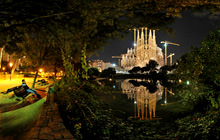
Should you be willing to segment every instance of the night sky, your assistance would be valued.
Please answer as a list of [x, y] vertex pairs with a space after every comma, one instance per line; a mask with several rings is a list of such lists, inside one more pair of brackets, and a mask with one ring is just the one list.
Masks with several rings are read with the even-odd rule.
[[[200, 46], [201, 41], [205, 39], [205, 38], [209, 33], [209, 32], [217, 29], [220, 27], [219, 22], [220, 24], [220, 13], [210, 14], [211, 13], [204, 11], [206, 12], [193, 13], [189, 11], [185, 11], [182, 15], [182, 18], [180, 18], [176, 19], [175, 23], [174, 23], [169, 26], [173, 29], [173, 34], [169, 34], [163, 31], [157, 31], [156, 33], [157, 45], [161, 48], [163, 48], [163, 45], [159, 42], [166, 40], [171, 42], [180, 44], [182, 46], [178, 46], [168, 45], [168, 55], [171, 53], [176, 53], [173, 57], [173, 62], [175, 62], [179, 57], [185, 53], [190, 51], [190, 46], [200, 47], [201, 45]], [[111, 38], [105, 46], [103, 50], [100, 50], [94, 53], [95, 54], [88, 59], [92, 60], [97, 59], [101, 59], [105, 61], [106, 62], [112, 62], [117, 63], [117, 59], [112, 59], [112, 56], [118, 56], [122, 53], [126, 53], [128, 47], [131, 48], [133, 43], [133, 32], [129, 32], [129, 33], [125, 35], [125, 39], [123, 40], [118, 39], [112, 40]], [[163, 51], [164, 53], [164, 48]]]

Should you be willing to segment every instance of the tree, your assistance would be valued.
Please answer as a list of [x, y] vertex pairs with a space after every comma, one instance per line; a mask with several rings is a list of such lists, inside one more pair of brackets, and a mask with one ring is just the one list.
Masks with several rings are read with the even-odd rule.
[[205, 39], [202, 43], [202, 46], [200, 50], [200, 56], [202, 65], [202, 69], [201, 78], [205, 79], [205, 83], [206, 82], [211, 85], [215, 85], [216, 87], [220, 86], [220, 38], [220, 29], [219, 29], [216, 31], [210, 32], [210, 33]]
[[121, 32], [125, 32], [134, 27], [142, 27], [147, 25], [150, 28], [163, 28], [166, 30], [169, 23], [173, 22], [175, 17], [180, 17], [180, 13], [187, 7], [191, 7], [195, 8], [200, 7], [205, 7], [214, 11], [218, 8], [218, 4], [214, 1], [193, 0], [189, 1], [183, 1], [169, 0], [169, 2], [165, 2], [160, 0], [135, 1], [127, 0], [122, 0], [112, 1], [108, 0], [104, 1], [96, 1], [78, 0], [74, 1], [58, 0], [41, 0], [37, 1], [21, 0], [12, 0], [8, 1], [4, 0], [0, 2], [0, 28], [1, 38], [6, 36], [9, 38], [1, 40], [1, 44], [6, 44], [11, 41], [16, 42], [22, 39], [27, 30], [38, 27], [48, 31], [48, 36], [54, 36], [58, 42], [63, 41], [60, 37], [65, 34], [65, 38], [71, 34], [72, 38], [72, 42], [68, 41], [72, 47], [72, 54], [75, 59], [74, 61], [78, 61], [80, 51], [86, 42], [88, 53], [102, 47], [106, 40], [111, 37], [119, 37]]
[[97, 68], [92, 67], [88, 69], [88, 74], [90, 77], [93, 76], [98, 76], [99, 74], [99, 72]]
[[112, 78], [116, 73], [115, 69], [113, 68], [110, 68], [106, 69], [101, 72], [101, 76], [104, 77], [111, 77]]
[[[23, 0], [4, 0], [0, 2], [0, 46], [11, 44], [15, 49], [17, 45], [15, 44], [24, 42], [27, 34], [34, 31], [38, 31], [42, 30], [46, 32], [41, 34], [48, 39], [53, 40], [56, 47], [58, 47], [63, 51], [63, 56], [72, 64], [76, 63], [80, 61], [80, 53], [85, 44], [87, 53], [92, 52], [103, 46], [106, 40], [110, 38], [119, 37], [121, 32], [125, 32], [134, 27], [142, 27], [147, 25], [150, 28], [157, 28], [169, 30], [167, 25], [174, 21], [175, 17], [180, 17], [180, 12], [189, 7], [197, 8], [204, 7], [215, 12], [219, 5], [215, 1], [191, 0], [184, 1], [169, 0], [169, 2], [165, 2], [160, 0], [135, 1], [127, 0], [117, 0], [112, 1], [108, 0], [102, 1], [92, 0], [94, 1], [80, 0], [71, 1], [63, 0], [41, 0], [37, 1]], [[17, 52], [16, 48], [14, 51]], [[67, 49], [69, 47], [72, 49]]]
[[146, 66], [141, 68], [141, 72], [143, 73], [149, 71], [150, 69], [149, 65], [147, 64]]
[[157, 67], [159, 64], [154, 60], [150, 60], [148, 64], [148, 66], [151, 72], [152, 71], [157, 71]]
[[133, 67], [132, 69], [127, 72], [131, 73], [137, 73], [141, 71], [141, 69], [138, 65], [137, 67]]
[[193, 47], [191, 52], [187, 53], [180, 57], [180, 59], [176, 62], [178, 63], [177, 67], [176, 72], [178, 79], [180, 79], [184, 81], [193, 79], [191, 80], [199, 81], [200, 79], [199, 77], [201, 76], [203, 67], [202, 64], [202, 62], [200, 54], [200, 49], [198, 48]]

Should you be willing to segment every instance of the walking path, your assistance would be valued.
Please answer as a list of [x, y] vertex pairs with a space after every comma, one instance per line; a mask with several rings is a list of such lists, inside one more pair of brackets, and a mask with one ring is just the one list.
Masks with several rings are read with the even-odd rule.
[[55, 98], [50, 94], [48, 94], [48, 99], [44, 104], [41, 112], [40, 117], [34, 126], [28, 131], [23, 134], [18, 138], [21, 140], [72, 140], [74, 139], [72, 135], [65, 127], [63, 123], [63, 121], [59, 113], [58, 109], [58, 105], [55, 103], [53, 98]]
[[[43, 90], [39, 89], [41, 90], [37, 92], [44, 98], [34, 103], [34, 104], [42, 102], [43, 105], [39, 109], [40, 114], [36, 112], [38, 112], [35, 108], [35, 111], [30, 114], [35, 113], [34, 117], [36, 121], [32, 123], [26, 124], [24, 130], [18, 130], [14, 132], [13, 131], [11, 135], [1, 136], [0, 135], [0, 140], [72, 140], [74, 139], [71, 133], [65, 127], [63, 123], [63, 121], [60, 115], [57, 103], [54, 102], [54, 95], [55, 94], [51, 93], [46, 94], [47, 91]], [[19, 120], [24, 120], [25, 116], [22, 119], [22, 114], [20, 114]], [[27, 106], [23, 108], [27, 111], [25, 108], [29, 107]], [[12, 111], [16, 111], [18, 110], [14, 110]], [[46, 101], [42, 101], [45, 100], [46, 98]], [[11, 121], [13, 120], [8, 120]], [[0, 129], [1, 131], [1, 126]], [[11, 128], [9, 131], [10, 132]]]

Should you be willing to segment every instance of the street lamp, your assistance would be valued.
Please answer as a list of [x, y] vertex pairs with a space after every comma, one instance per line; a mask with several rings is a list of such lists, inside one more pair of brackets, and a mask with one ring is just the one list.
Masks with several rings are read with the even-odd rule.
[[39, 72], [43, 72], [43, 69], [41, 68], [40, 67]]
[[10, 69], [10, 79], [11, 81], [11, 76], [13, 63], [11, 62], [9, 63]]
[[186, 84], [187, 85], [191, 84], [190, 83], [187, 79]]
[[2, 67], [3, 74], [5, 75], [5, 67]]

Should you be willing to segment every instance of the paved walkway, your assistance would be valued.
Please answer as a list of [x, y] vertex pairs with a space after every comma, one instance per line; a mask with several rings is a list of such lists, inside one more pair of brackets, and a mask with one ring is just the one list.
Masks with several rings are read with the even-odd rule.
[[51, 96], [47, 99], [49, 99], [43, 106], [40, 116], [39, 120], [36, 123], [32, 128], [20, 137], [17, 139], [24, 140], [72, 140], [74, 139], [71, 133], [66, 129], [64, 125], [61, 117], [58, 110], [58, 106], [57, 104], [53, 102], [53, 97]]

